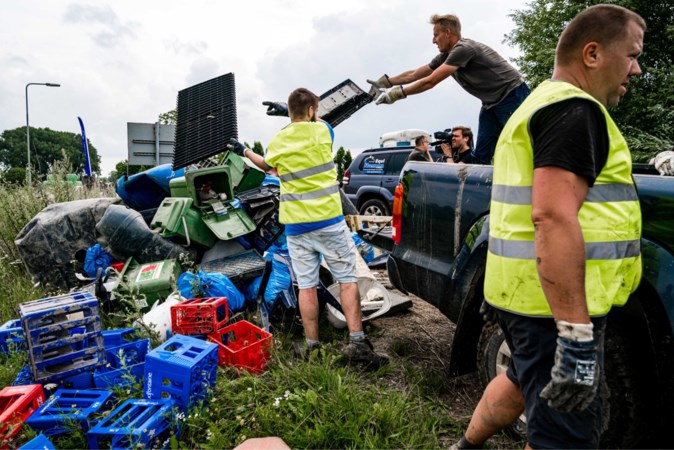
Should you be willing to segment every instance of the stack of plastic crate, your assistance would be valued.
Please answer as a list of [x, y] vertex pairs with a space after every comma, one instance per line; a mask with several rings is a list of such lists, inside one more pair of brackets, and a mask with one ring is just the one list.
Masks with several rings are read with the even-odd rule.
[[[19, 305], [19, 311], [28, 353], [28, 360], [35, 383], [47, 383], [73, 376], [105, 363], [104, 345], [101, 330], [101, 321], [98, 301], [92, 294], [85, 292], [78, 292], [27, 302]], [[83, 333], [71, 333], [73, 329], [82, 327]]]
[[145, 358], [150, 349], [150, 339], [138, 339], [135, 328], [120, 329], [103, 331], [103, 337], [106, 350], [106, 365], [97, 367], [93, 375], [95, 386], [99, 388], [107, 389], [114, 386], [123, 387], [129, 386], [135, 383], [142, 383], [144, 375]]
[[112, 400], [112, 392], [101, 390], [81, 390], [59, 389], [28, 418], [26, 423], [36, 430], [40, 430], [47, 436], [65, 433], [72, 431], [72, 426], [77, 423], [84, 430], [90, 429], [90, 419], [92, 415], [109, 408]]
[[258, 327], [247, 321], [243, 320], [220, 329], [208, 335], [208, 339], [218, 344], [219, 360], [220, 365], [232, 366], [256, 374], [266, 370], [272, 344], [272, 334]]
[[24, 386], [14, 386], [6, 387], [0, 391], [0, 447], [5, 449], [12, 439], [20, 430], [23, 424], [30, 415], [44, 402], [45, 398], [41, 384]]
[[145, 361], [144, 396], [148, 399], [156, 399], [171, 398], [185, 411], [192, 405], [209, 397], [212, 393], [216, 380], [218, 361], [218, 350], [216, 345], [190, 336], [174, 335], [160, 346], [148, 353]]
[[88, 448], [95, 449], [167, 448], [166, 442], [170, 436], [171, 426], [175, 421], [173, 416], [175, 403], [172, 399], [139, 400], [131, 399], [126, 401], [90, 429], [87, 433]]
[[194, 298], [185, 300], [175, 305], [171, 306], [171, 312], [172, 330], [173, 334], [192, 335], [206, 335], [224, 327], [229, 318], [227, 297], [213, 297], [211, 298]]

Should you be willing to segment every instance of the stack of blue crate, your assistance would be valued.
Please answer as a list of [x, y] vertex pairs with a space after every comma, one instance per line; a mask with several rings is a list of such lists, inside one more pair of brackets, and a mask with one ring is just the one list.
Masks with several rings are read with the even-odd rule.
[[112, 402], [112, 392], [101, 390], [81, 390], [59, 389], [36, 410], [25, 422], [34, 429], [40, 430], [47, 436], [65, 433], [72, 431], [74, 425], [78, 424], [84, 430], [89, 430], [91, 415], [108, 409]]
[[218, 345], [192, 337], [177, 334], [146, 355], [145, 372], [144, 397], [149, 399], [172, 398], [185, 412], [192, 405], [209, 397], [212, 393], [215, 385], [218, 363]]

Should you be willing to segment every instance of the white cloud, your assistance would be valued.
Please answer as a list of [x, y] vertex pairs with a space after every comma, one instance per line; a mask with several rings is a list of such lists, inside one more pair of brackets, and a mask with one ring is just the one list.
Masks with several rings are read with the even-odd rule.
[[[320, 94], [349, 78], [366, 91], [368, 86], [365, 80], [386, 73], [393, 75], [428, 63], [436, 53], [428, 20], [433, 13], [457, 13], [463, 22], [463, 35], [486, 43], [506, 57], [516, 56], [516, 50], [502, 44], [503, 36], [511, 31], [512, 21], [506, 16], [513, 9], [524, 7], [525, 1], [476, 0], [459, 4], [430, 0], [414, 4], [401, 0], [314, 2], [299, 0], [228, 2], [213, 0], [173, 0], [136, 2], [129, 0], [85, 2], [22, 0], [4, 6], [0, 29], [0, 64], [3, 69], [3, 81], [0, 85], [0, 131], [25, 126], [25, 85], [30, 82], [61, 82], [61, 88], [30, 87], [30, 125], [79, 133], [78, 116], [83, 117], [89, 137], [101, 156], [105, 176], [120, 161], [127, 158], [126, 122], [154, 122], [159, 114], [175, 108], [178, 91], [228, 72], [235, 72], [239, 137], [266, 144], [287, 119], [266, 116], [262, 100], [285, 100], [289, 92], [302, 85]], [[377, 145], [379, 135], [389, 131], [408, 128], [440, 130], [459, 123], [476, 128], [479, 102], [461, 89], [450, 79], [430, 91], [390, 105], [367, 105], [336, 128], [336, 145], [355, 150]]]

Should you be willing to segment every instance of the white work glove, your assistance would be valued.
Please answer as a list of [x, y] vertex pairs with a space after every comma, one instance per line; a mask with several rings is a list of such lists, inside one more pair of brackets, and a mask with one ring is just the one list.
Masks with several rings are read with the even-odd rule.
[[368, 79], [367, 82], [372, 85], [368, 93], [370, 97], [374, 99], [378, 97], [382, 91], [380, 90], [390, 88], [393, 86], [389, 80], [388, 75], [384, 74], [375, 81]]
[[381, 95], [377, 98], [376, 103], [378, 105], [383, 103], [387, 104], [391, 104], [400, 99], [406, 98], [406, 95], [403, 90], [402, 86], [398, 85], [393, 87], [389, 89], [382, 89]]
[[654, 165], [656, 170], [662, 175], [666, 175], [670, 176], [674, 175], [674, 151], [670, 150], [661, 152], [655, 156], [654, 161]]
[[599, 382], [599, 367], [597, 363], [597, 347], [593, 337], [593, 324], [576, 324], [558, 320], [557, 327], [559, 332], [554, 364], [551, 371], [551, 380], [543, 389], [540, 394], [541, 398], [547, 400], [548, 406], [564, 413], [580, 412], [586, 409], [593, 401], [597, 393]]

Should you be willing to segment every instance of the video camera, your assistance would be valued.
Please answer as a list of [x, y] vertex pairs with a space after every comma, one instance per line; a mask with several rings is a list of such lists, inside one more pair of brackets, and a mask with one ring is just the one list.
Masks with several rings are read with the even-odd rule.
[[442, 149], [441, 149], [440, 145], [444, 143], [451, 145], [452, 133], [451, 129], [447, 129], [444, 131], [436, 131], [433, 135], [436, 141], [429, 143], [429, 146], [435, 146], [435, 153], [442, 153]]

